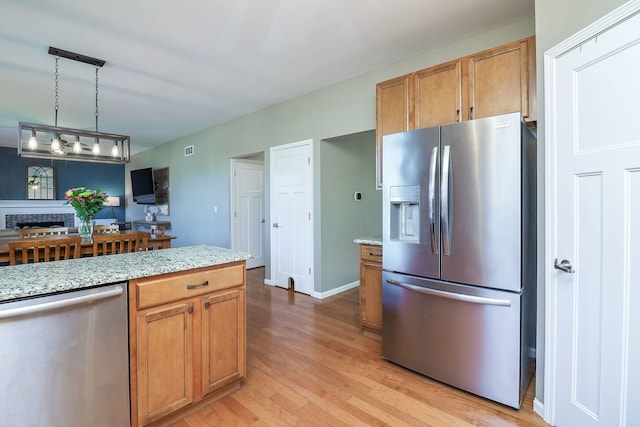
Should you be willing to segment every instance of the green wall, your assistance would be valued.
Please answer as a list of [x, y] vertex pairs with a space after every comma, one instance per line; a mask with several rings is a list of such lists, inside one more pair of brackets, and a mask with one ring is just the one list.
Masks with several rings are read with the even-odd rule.
[[[382, 192], [375, 189], [375, 131], [373, 130], [320, 142], [321, 160], [321, 200], [322, 204], [321, 215], [321, 262], [322, 268], [319, 285], [321, 293], [359, 280], [359, 246], [353, 243], [354, 238], [369, 236], [373, 237], [382, 235]], [[353, 198], [356, 191], [362, 193], [362, 199], [357, 201]]]
[[545, 366], [544, 353], [545, 349], [544, 340], [545, 315], [544, 298], [545, 289], [544, 280], [544, 180], [545, 173], [544, 162], [545, 149], [544, 98], [544, 52], [613, 10], [625, 2], [621, 0], [535, 0], [537, 81], [538, 119], [537, 132], [538, 140], [538, 289], [537, 358], [536, 385], [536, 398], [543, 404], [544, 384], [544, 370]]

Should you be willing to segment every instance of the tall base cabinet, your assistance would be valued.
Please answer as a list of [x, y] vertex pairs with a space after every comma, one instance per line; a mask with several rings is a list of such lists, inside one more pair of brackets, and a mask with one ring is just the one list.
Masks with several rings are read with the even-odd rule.
[[376, 332], [382, 332], [382, 246], [378, 245], [360, 244], [360, 284], [359, 288], [360, 304], [360, 326], [365, 329]]
[[239, 382], [246, 374], [246, 273], [245, 261], [134, 280], [129, 282], [131, 406], [131, 426], [164, 425], [174, 416], [180, 416], [191, 407], [198, 407], [239, 388]]

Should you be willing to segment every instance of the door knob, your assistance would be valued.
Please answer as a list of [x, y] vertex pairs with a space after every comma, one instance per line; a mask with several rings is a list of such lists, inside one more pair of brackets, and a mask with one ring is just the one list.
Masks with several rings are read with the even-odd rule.
[[279, 224], [276, 222], [277, 223], [273, 223], [272, 226], [275, 228], [279, 228]]
[[554, 268], [568, 273], [574, 273], [576, 272], [572, 268], [571, 262], [565, 259], [558, 263], [558, 259], [556, 258], [554, 262]]

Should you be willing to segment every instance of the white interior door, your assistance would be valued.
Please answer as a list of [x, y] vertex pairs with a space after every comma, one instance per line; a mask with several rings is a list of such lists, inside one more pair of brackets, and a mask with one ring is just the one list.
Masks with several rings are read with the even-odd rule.
[[233, 230], [232, 249], [251, 253], [255, 256], [247, 261], [247, 268], [261, 267], [265, 265], [264, 248], [264, 227], [265, 223], [264, 208], [264, 162], [260, 161], [241, 159], [231, 159], [231, 168], [233, 187], [233, 204], [231, 213], [232, 217]]
[[312, 271], [313, 238], [312, 205], [313, 197], [312, 179], [313, 175], [312, 164], [312, 140], [299, 142], [270, 148], [271, 216], [271, 285], [289, 288], [289, 278], [294, 279], [294, 290], [312, 295], [314, 289]]
[[[547, 332], [547, 372], [545, 380], [545, 405], [551, 405], [547, 421], [558, 426], [640, 426], [640, 292], [640, 132], [637, 101], [640, 90], [640, 14], [624, 19], [640, 10], [640, 2], [635, 1], [634, 12], [627, 5], [555, 48], [546, 53], [545, 74], [547, 109], [547, 245], [546, 252]], [[554, 258], [566, 259], [574, 272], [554, 268]]]

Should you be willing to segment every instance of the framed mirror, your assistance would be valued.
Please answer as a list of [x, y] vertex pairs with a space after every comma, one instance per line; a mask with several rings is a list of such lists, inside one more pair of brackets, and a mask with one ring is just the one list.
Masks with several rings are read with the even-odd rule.
[[55, 200], [55, 169], [51, 166], [27, 166], [26, 171], [26, 186], [27, 200]]

